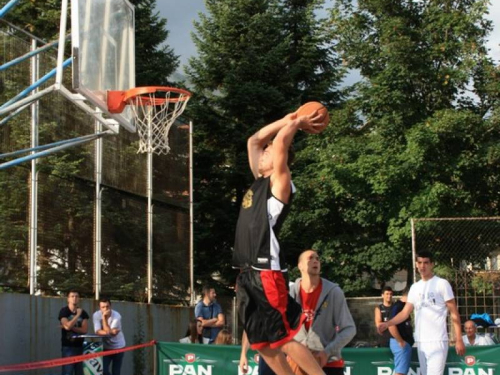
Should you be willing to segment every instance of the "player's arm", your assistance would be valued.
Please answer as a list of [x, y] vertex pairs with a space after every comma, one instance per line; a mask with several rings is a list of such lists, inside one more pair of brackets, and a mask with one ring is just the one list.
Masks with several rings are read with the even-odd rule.
[[97, 334], [104, 335], [109, 335], [116, 336], [120, 331], [120, 329], [116, 327], [112, 328], [108, 321], [109, 315], [103, 315], [103, 317], [101, 321], [102, 323], [102, 327]]
[[404, 347], [406, 342], [404, 340], [400, 334], [398, 329], [396, 326], [392, 326], [388, 328], [388, 329], [393, 338], [398, 342], [401, 347]]
[[250, 345], [246, 334], [246, 331], [243, 331], [241, 349], [239, 366], [242, 373], [246, 373], [248, 370], [248, 364], [247, 353], [249, 349]]
[[216, 318], [205, 319], [202, 314], [202, 309], [200, 304], [197, 304], [195, 307], [195, 318], [200, 321], [201, 321], [203, 327], [206, 328], [210, 328], [214, 326], [218, 319]]
[[460, 316], [456, 305], [455, 298], [450, 300], [446, 301], [446, 305], [450, 313], [452, 324], [454, 328], [456, 340], [455, 345], [456, 353], [461, 356], [465, 354], [465, 346], [462, 337], [461, 323]]
[[297, 117], [295, 113], [290, 115], [288, 123], [279, 130], [273, 141], [273, 163], [272, 186], [272, 192], [274, 196], [282, 202], [287, 203], [290, 196], [291, 186], [290, 182], [291, 178], [290, 172], [288, 164], [289, 149], [295, 135], [299, 129], [306, 130], [311, 133], [319, 133], [318, 129], [322, 124], [320, 120], [322, 115], [316, 111], [309, 115]]
[[377, 305], [374, 310], [374, 317], [375, 325], [378, 329], [379, 326], [382, 321], [380, 309]]
[[258, 168], [259, 158], [263, 152], [264, 148], [278, 132], [296, 118], [297, 116], [294, 112], [270, 124], [265, 126], [259, 130], [248, 139], [247, 144], [247, 148], [250, 168], [255, 178], [259, 177]]
[[223, 313], [219, 313], [217, 316], [217, 319], [213, 327], [223, 327], [225, 324], [225, 315]]
[[[339, 288], [334, 290], [334, 301], [337, 301], [331, 308], [332, 314], [332, 325], [338, 329], [333, 340], [325, 346], [324, 351], [326, 355], [326, 359], [332, 355], [340, 359], [341, 357], [341, 350], [353, 339], [356, 334], [356, 327], [346, 301], [345, 296], [341, 289]], [[330, 308], [328, 305], [327, 309]]]
[[69, 331], [72, 330], [73, 326], [78, 322], [78, 320], [82, 313], [82, 309], [81, 308], [77, 308], [77, 312], [70, 321], [69, 319], [65, 317], [63, 317], [60, 319], [61, 325], [64, 329]]
[[81, 327], [75, 327], [73, 326], [71, 330], [76, 333], [81, 334], [87, 334], [88, 330], [88, 319], [83, 319], [82, 322]]
[[382, 322], [378, 325], [377, 329], [380, 334], [390, 327], [395, 326], [403, 322], [408, 319], [414, 307], [412, 303], [408, 302], [406, 302], [405, 306], [402, 311], [395, 316], [395, 317], [390, 320], [386, 322]]
[[103, 325], [103, 321], [99, 316], [101, 315], [98, 315], [97, 313], [93, 315], [93, 320], [94, 330], [97, 335], [106, 335], [109, 333], [104, 329]]

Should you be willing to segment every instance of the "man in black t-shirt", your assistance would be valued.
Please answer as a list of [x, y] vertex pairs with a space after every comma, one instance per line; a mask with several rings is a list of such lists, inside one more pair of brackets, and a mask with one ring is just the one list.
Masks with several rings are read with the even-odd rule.
[[[76, 338], [75, 336], [86, 334], [88, 329], [88, 322], [89, 316], [83, 309], [79, 307], [79, 295], [78, 291], [73, 290], [69, 291], [67, 299], [68, 305], [64, 307], [60, 310], [58, 319], [59, 319], [61, 326], [62, 357], [69, 357], [83, 354], [83, 338]], [[83, 362], [77, 362], [79, 363], [64, 365], [62, 368], [62, 375], [83, 375]]]
[[[414, 345], [413, 331], [410, 317], [405, 321], [395, 326], [391, 326], [388, 330], [392, 336], [390, 339], [390, 348], [394, 356], [394, 375], [406, 375], [409, 370], [413, 343]], [[401, 312], [406, 304], [407, 296], [410, 288], [409, 284], [403, 291], [402, 297], [395, 303], [393, 305], [390, 312], [390, 319], [391, 319]]]
[[[381, 294], [383, 303], [382, 303], [375, 307], [374, 314], [375, 321], [375, 325], [377, 328], [383, 322], [387, 322], [390, 318], [390, 313], [392, 305], [393, 291], [391, 287], [385, 286], [382, 290]], [[389, 347], [389, 340], [391, 336], [388, 330], [381, 335], [378, 336], [378, 347]]]

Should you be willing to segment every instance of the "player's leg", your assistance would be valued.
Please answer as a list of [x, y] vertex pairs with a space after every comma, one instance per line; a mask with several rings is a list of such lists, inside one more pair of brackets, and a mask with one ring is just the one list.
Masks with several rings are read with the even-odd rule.
[[433, 346], [427, 354], [427, 375], [442, 375], [444, 372], [448, 350], [448, 342], [442, 341], [428, 343]]
[[259, 349], [259, 353], [264, 359], [266, 363], [273, 372], [277, 375], [293, 375], [292, 371], [286, 360], [285, 355], [278, 349], [271, 349], [268, 345], [267, 347]]
[[427, 360], [426, 353], [428, 349], [427, 344], [429, 343], [423, 343], [419, 342], [417, 346], [417, 351], [419, 362], [420, 370], [420, 374], [423, 375], [428, 375], [427, 372]]
[[114, 356], [103, 356], [103, 375], [111, 375], [110, 367], [112, 362], [112, 357]]
[[303, 371], [309, 375], [324, 375], [324, 372], [318, 363], [309, 349], [303, 345], [294, 340], [292, 340], [282, 345], [281, 350], [291, 358]]
[[112, 364], [112, 374], [115, 375], [120, 375], [121, 373], [121, 368], [123, 360], [123, 358], [125, 354], [124, 352], [120, 352], [122, 353], [118, 353], [112, 356], [113, 357]]
[[397, 340], [390, 338], [390, 348], [393, 354], [394, 358], [394, 369], [395, 375], [406, 375], [409, 371], [411, 356], [411, 346], [406, 342], [404, 348], [401, 347]]
[[276, 375], [272, 369], [269, 366], [265, 360], [264, 357], [260, 356], [259, 363], [259, 368], [258, 375]]

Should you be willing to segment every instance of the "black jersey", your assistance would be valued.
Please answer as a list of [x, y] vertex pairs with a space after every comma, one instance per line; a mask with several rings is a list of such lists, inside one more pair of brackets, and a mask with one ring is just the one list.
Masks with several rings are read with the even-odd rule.
[[[378, 343], [380, 347], [389, 347], [389, 341], [392, 336], [389, 331], [390, 330], [385, 330], [382, 335], [378, 335]], [[381, 318], [382, 322], [386, 322], [390, 320], [391, 316], [390, 317], [392, 305], [387, 307], [383, 304], [379, 304], [379, 309], [381, 314]]]
[[292, 197], [294, 191], [293, 184], [290, 199], [288, 205], [282, 202], [272, 195], [270, 185], [270, 177], [259, 177], [252, 185], [243, 198], [236, 229], [235, 241], [232, 264], [236, 268], [247, 268], [251, 267], [258, 270], [286, 270], [283, 253], [280, 249], [278, 237], [280, 229], [289, 211]]

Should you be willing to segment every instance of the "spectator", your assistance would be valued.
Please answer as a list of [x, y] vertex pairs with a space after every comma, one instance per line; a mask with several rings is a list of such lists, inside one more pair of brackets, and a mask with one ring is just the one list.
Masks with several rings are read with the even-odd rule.
[[[122, 331], [121, 316], [117, 311], [111, 309], [111, 301], [107, 298], [104, 297], [99, 300], [99, 310], [93, 314], [93, 318], [94, 330], [96, 334], [104, 336], [103, 341], [104, 351], [124, 348], [126, 344], [124, 335]], [[121, 352], [103, 357], [103, 375], [120, 375], [123, 358], [125, 353]], [[109, 370], [111, 364], [112, 368], [112, 371]]]
[[[392, 303], [393, 291], [391, 287], [387, 286], [382, 289], [382, 303], [375, 307], [374, 314], [375, 321], [375, 325], [377, 329], [381, 322], [387, 322], [390, 318], [390, 314]], [[383, 334], [378, 336], [378, 347], [389, 347], [389, 342], [391, 335], [389, 331], [385, 331]]]
[[[290, 288], [290, 295], [301, 305], [305, 318], [305, 322], [295, 337], [297, 341], [307, 347], [321, 367], [326, 375], [344, 375], [344, 362], [341, 356], [341, 350], [356, 335], [356, 328], [345, 298], [344, 294], [339, 285], [328, 280], [320, 277], [321, 265], [317, 252], [313, 250], [306, 250], [299, 257], [298, 267], [302, 276]], [[248, 366], [247, 359], [248, 341], [244, 335], [240, 360], [240, 368], [243, 373]], [[259, 375], [275, 375], [262, 356], [261, 356], [259, 363]], [[298, 375], [307, 374], [288, 356], [288, 362], [294, 374]]]
[[[81, 355], [83, 354], [83, 343], [84, 339], [75, 336], [86, 334], [88, 329], [88, 322], [89, 316], [83, 309], [79, 307], [79, 292], [75, 290], [70, 290], [67, 297], [67, 301], [68, 305], [64, 307], [60, 310], [58, 318], [60, 322], [61, 330], [62, 358]], [[79, 362], [62, 366], [62, 375], [83, 375], [83, 362]]]
[[[412, 351], [412, 347], [414, 343], [413, 332], [410, 318], [409, 318], [396, 326], [393, 326], [388, 329], [392, 336], [390, 339], [390, 349], [394, 356], [394, 375], [405, 375], [408, 373], [410, 366]], [[390, 313], [390, 318], [392, 318], [404, 309], [406, 303], [409, 290], [409, 285], [403, 291], [402, 296], [393, 306]]]
[[202, 332], [203, 334], [203, 328], [201, 320], [195, 319], [190, 322], [188, 329], [186, 333], [186, 337], [179, 340], [180, 343], [190, 343], [209, 344], [210, 338], [204, 338]]
[[465, 335], [462, 336], [465, 346], [477, 346], [496, 345], [490, 337], [484, 336], [477, 334], [477, 328], [475, 322], [471, 320], [469, 320], [464, 323], [464, 327]]
[[461, 356], [465, 354], [465, 346], [462, 338], [460, 318], [451, 286], [448, 281], [433, 274], [434, 261], [431, 253], [425, 251], [417, 254], [416, 266], [421, 276], [421, 280], [411, 286], [406, 304], [402, 311], [388, 322], [382, 322], [378, 328], [379, 333], [392, 326], [400, 324], [408, 319], [413, 310], [415, 310], [415, 337], [421, 373], [425, 375], [443, 375], [448, 352], [449, 342], [447, 330], [447, 315], [450, 314], [455, 333], [456, 341], [455, 348], [457, 355]]
[[203, 328], [203, 337], [208, 338], [210, 344], [212, 344], [225, 323], [225, 318], [220, 305], [216, 301], [216, 293], [214, 288], [206, 285], [203, 289], [203, 298], [195, 307], [195, 318], [201, 320]]
[[218, 334], [214, 342], [214, 344], [219, 345], [232, 345], [232, 336], [230, 332], [226, 329], [222, 329]]

